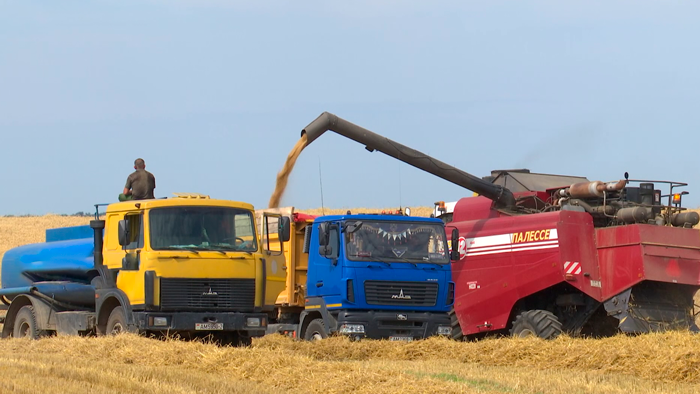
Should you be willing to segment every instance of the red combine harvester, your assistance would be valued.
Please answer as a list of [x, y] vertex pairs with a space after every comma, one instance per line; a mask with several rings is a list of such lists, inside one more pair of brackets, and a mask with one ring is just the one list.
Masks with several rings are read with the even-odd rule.
[[455, 204], [449, 226], [460, 234], [460, 260], [452, 262], [453, 278], [456, 284], [452, 334], [455, 339], [491, 334], [534, 335], [550, 339], [565, 331], [572, 335], [604, 336], [618, 332], [637, 333], [675, 329], [698, 331], [694, 318], [693, 296], [700, 288], [700, 230], [692, 228], [700, 219], [696, 212], [689, 212], [680, 205], [686, 183], [627, 179], [605, 183], [584, 178], [531, 173], [527, 170], [494, 171], [490, 177], [479, 178], [328, 113], [324, 113], [302, 130], [310, 143], [328, 129], [365, 145], [370, 152], [376, 150], [475, 192], [478, 196], [463, 198]]

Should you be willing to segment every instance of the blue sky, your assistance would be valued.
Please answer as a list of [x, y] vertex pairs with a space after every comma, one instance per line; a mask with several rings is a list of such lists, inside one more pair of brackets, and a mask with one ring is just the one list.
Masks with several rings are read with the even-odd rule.
[[[143, 157], [157, 179], [157, 197], [172, 196], [172, 192], [198, 192], [266, 207], [277, 174], [303, 127], [325, 110], [481, 177], [496, 168], [528, 168], [534, 172], [587, 176], [591, 180], [612, 181], [628, 170], [633, 178], [689, 182], [687, 206], [700, 206], [697, 150], [700, 145], [700, 66], [700, 3], [688, 1], [461, 1], [249, 2], [227, 1], [96, 1], [26, 2], [0, 0], [0, 119], [2, 184], [0, 215], [88, 212], [94, 203], [115, 202], [136, 157]], [[281, 204], [304, 209], [321, 206], [320, 165], [325, 207], [429, 206], [436, 200], [454, 200], [472, 193], [378, 153], [368, 153], [361, 145], [328, 133], [304, 149]]]

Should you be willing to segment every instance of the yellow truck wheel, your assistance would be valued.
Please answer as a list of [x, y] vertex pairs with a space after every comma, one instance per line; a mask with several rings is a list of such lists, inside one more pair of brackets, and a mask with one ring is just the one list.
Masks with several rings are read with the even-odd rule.
[[120, 306], [113, 309], [109, 316], [107, 323], [106, 330], [107, 335], [114, 335], [126, 332], [128, 331], [127, 327], [126, 316], [123, 307]]

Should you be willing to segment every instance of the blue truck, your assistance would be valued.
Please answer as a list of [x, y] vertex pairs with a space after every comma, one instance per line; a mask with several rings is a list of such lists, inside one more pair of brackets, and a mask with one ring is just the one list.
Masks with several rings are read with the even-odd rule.
[[[451, 333], [449, 312], [454, 300], [454, 284], [451, 278], [450, 251], [443, 221], [438, 219], [400, 215], [352, 214], [316, 217], [297, 212], [292, 208], [279, 208], [260, 211], [263, 243], [273, 244], [281, 242], [276, 254], [284, 257], [284, 264], [281, 268], [287, 272], [285, 290], [279, 294], [274, 313], [270, 315], [267, 333], [280, 333], [306, 340], [321, 339], [333, 334], [347, 335], [354, 339], [368, 338], [407, 341]], [[282, 240], [274, 239], [274, 234], [281, 234]]]

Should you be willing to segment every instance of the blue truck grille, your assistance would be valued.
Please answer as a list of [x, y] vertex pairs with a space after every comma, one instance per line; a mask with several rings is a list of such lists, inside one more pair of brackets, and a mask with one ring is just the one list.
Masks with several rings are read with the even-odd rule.
[[366, 302], [370, 305], [414, 306], [435, 306], [437, 301], [438, 289], [438, 284], [431, 282], [415, 282], [393, 281], [365, 281], [364, 285]]
[[216, 311], [253, 311], [255, 303], [255, 279], [218, 279], [160, 278], [160, 305], [162, 310], [177, 310]]

